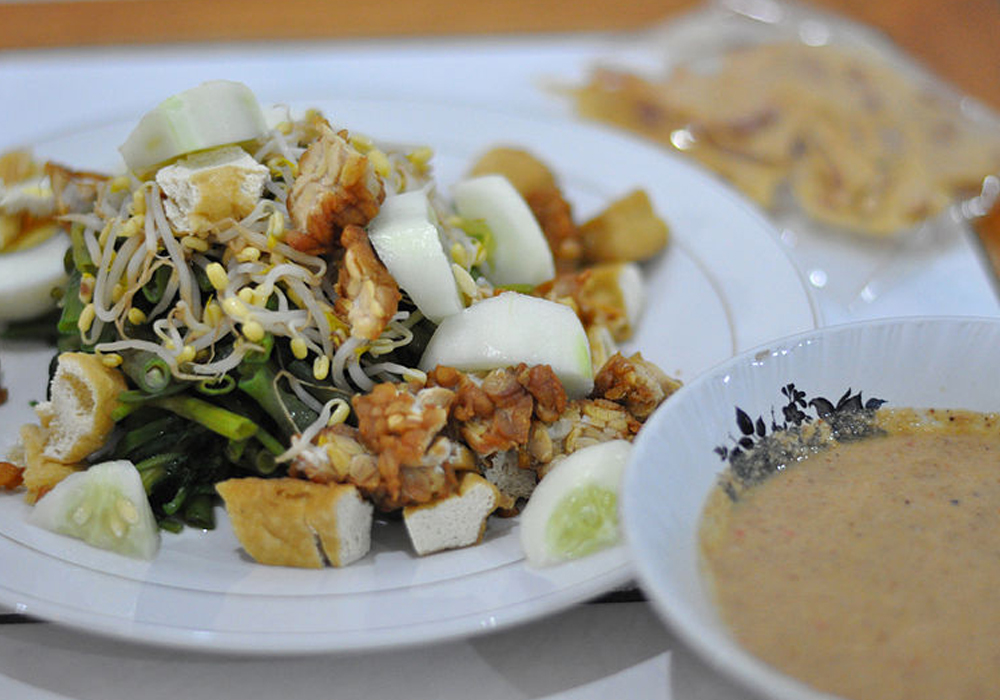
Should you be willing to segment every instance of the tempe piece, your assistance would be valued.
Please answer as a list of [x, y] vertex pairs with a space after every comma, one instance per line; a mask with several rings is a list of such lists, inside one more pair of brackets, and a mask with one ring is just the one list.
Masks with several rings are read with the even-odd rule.
[[524, 449], [540, 479], [561, 458], [587, 446], [616, 439], [632, 440], [642, 425], [624, 406], [604, 398], [589, 398], [570, 401], [558, 419], [549, 424], [536, 420], [532, 425], [530, 438]]
[[477, 544], [481, 541], [485, 531], [487, 518], [497, 507], [499, 494], [494, 486], [477, 474], [468, 471], [462, 476], [457, 493], [427, 504], [410, 506], [403, 509], [403, 519], [415, 551], [420, 555]]
[[604, 398], [621, 404], [637, 419], [643, 421], [671, 394], [681, 387], [681, 382], [666, 375], [662, 370], [652, 363], [647, 361], [638, 352], [627, 358], [619, 352], [612, 356], [602, 367], [595, 379], [595, 385], [592, 396]]
[[484, 154], [471, 169], [472, 176], [491, 174], [503, 175], [515, 188], [528, 204], [545, 235], [559, 271], [576, 269], [581, 259], [583, 251], [579, 231], [573, 220], [571, 206], [562, 194], [555, 177], [549, 168], [532, 154], [520, 149], [505, 147], [497, 147]]
[[527, 442], [533, 416], [545, 421], [555, 420], [566, 407], [567, 401], [565, 390], [550, 367], [546, 365], [528, 366], [522, 363], [516, 367], [491, 370], [479, 383], [468, 375], [446, 366], [438, 366], [427, 375], [429, 384], [442, 386], [455, 391], [453, 424], [467, 444], [479, 455], [486, 455], [520, 446]]
[[167, 198], [164, 204], [167, 217], [177, 231], [197, 234], [205, 233], [226, 219], [239, 220], [249, 214], [257, 205], [270, 172], [238, 146], [229, 146], [191, 155], [156, 172], [156, 181]]
[[377, 466], [377, 457], [358, 440], [357, 429], [349, 425], [341, 423], [323, 428], [314, 439], [314, 443], [301, 451], [295, 458], [289, 468], [289, 475], [320, 483], [351, 483], [361, 488], [363, 492], [374, 491], [379, 481], [379, 474]]
[[350, 326], [352, 337], [374, 340], [378, 338], [396, 313], [401, 294], [395, 280], [376, 255], [364, 229], [356, 225], [349, 225], [342, 231], [341, 242], [345, 252], [340, 266], [335, 291], [339, 295], [334, 307], [339, 315], [346, 318]]
[[41, 453], [47, 459], [67, 464], [81, 461], [104, 444], [114, 426], [112, 411], [117, 404], [118, 395], [126, 389], [125, 379], [118, 370], [105, 366], [97, 356], [86, 353], [61, 353], [50, 386], [50, 400], [38, 404], [35, 409], [46, 435]]
[[[320, 431], [313, 444], [298, 454], [289, 469], [289, 475], [320, 483], [347, 483], [355, 485], [365, 497], [370, 499], [383, 510], [391, 510], [403, 505], [426, 502], [451, 492], [457, 483], [453, 473], [476, 469], [476, 460], [471, 451], [461, 443], [435, 433], [435, 422], [427, 423], [429, 437], [432, 441], [421, 455], [418, 450], [400, 449], [408, 440], [401, 435], [383, 435], [383, 444], [388, 445], [384, 471], [379, 469], [379, 457], [361, 443], [357, 429], [345, 424], [330, 426]], [[417, 464], [396, 463], [401, 457]], [[382, 428], [388, 430], [388, 421]]]
[[469, 449], [441, 433], [447, 425], [454, 392], [442, 387], [415, 388], [404, 384], [378, 384], [370, 393], [355, 396], [352, 403], [358, 418], [358, 438], [362, 445], [377, 456], [378, 477], [377, 487], [369, 495], [379, 508], [386, 511], [434, 500], [453, 493], [458, 481], [456, 473], [474, 468], [475, 461]]
[[347, 131], [335, 132], [326, 121], [318, 123], [319, 137], [306, 148], [299, 162], [299, 172], [290, 189], [287, 204], [294, 230], [287, 234], [286, 241], [292, 247], [303, 252], [317, 255], [334, 250], [340, 233], [348, 225], [365, 226], [376, 215], [385, 196], [384, 185], [366, 156], [362, 154], [346, 140]]
[[224, 502], [238, 540], [249, 555], [261, 564], [307, 568], [321, 568], [327, 563], [336, 567], [345, 566], [365, 556], [370, 549], [373, 506], [362, 498], [354, 486], [339, 484], [321, 484], [289, 478], [267, 479], [250, 477], [228, 480], [217, 484], [216, 488]]

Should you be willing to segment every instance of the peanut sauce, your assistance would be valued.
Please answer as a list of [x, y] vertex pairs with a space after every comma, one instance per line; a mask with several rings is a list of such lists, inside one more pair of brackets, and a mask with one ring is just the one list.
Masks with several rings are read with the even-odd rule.
[[935, 411], [928, 426], [906, 409], [887, 413], [885, 436], [835, 444], [783, 469], [734, 497], [720, 488], [710, 497], [701, 528], [704, 561], [722, 617], [742, 645], [769, 664], [821, 690], [856, 699], [982, 699], [1000, 697], [1000, 428], [995, 415]]

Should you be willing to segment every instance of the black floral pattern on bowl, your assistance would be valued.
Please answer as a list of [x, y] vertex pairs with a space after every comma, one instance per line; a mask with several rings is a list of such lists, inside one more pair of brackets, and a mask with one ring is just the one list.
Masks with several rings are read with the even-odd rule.
[[794, 383], [788, 383], [779, 390], [786, 400], [780, 409], [780, 420], [776, 409], [772, 407], [769, 422], [761, 415], [755, 419], [737, 405], [735, 409], [738, 436], [729, 435], [729, 444], [718, 445], [713, 451], [730, 466], [723, 480], [723, 486], [732, 499], [737, 500], [739, 490], [757, 483], [787, 466], [836, 442], [845, 442], [874, 436], [882, 433], [875, 420], [876, 411], [886, 402], [878, 398], [863, 399], [861, 392], [855, 393], [849, 388], [835, 403], [823, 397], [808, 398], [805, 392], [797, 389]]

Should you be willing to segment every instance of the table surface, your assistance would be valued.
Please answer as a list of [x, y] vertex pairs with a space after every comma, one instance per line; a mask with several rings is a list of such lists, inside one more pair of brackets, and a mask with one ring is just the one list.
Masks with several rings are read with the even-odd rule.
[[[568, 33], [586, 31], [629, 31], [667, 20], [700, 5], [699, 0], [536, 0], [527, 3], [520, 0], [410, 0], [404, 3], [390, 0], [334, 4], [313, 0], [158, 0], [17, 0], [0, 2], [0, 49], [13, 48], [287, 39], [321, 40], [366, 37], [420, 37], [468, 34]], [[988, 0], [813, 0], [814, 7], [832, 10], [876, 28], [958, 88], [998, 109], [1000, 102], [1000, 1]]]
[[[548, 119], [571, 119], [567, 106], [539, 88], [539, 78], [580, 76], [594, 61], [630, 46], [633, 30], [650, 26], [694, 5], [688, 2], [627, 0], [586, 6], [553, 2], [448, 3], [432, 0], [338, 8], [342, 21], [306, 22], [295, 14], [317, 12], [318, 3], [295, 0], [280, 3], [281, 13], [257, 14], [265, 3], [252, 0], [212, 3], [193, 0], [91, 0], [0, 4], [0, 94], [17, 99], [19, 108], [5, 111], [0, 150], [81, 126], [118, 120], [206, 78], [222, 76], [249, 83], [265, 99], [304, 99], [320, 94], [448, 100]], [[211, 657], [144, 647], [22, 618], [0, 608], [0, 697], [30, 700], [108, 700], [186, 696], [193, 698], [375, 698], [404, 695], [410, 699], [468, 697], [474, 688], [475, 698], [547, 698], [557, 700], [620, 697], [732, 700], [750, 697], [706, 667], [662, 624], [649, 603], [641, 601], [586, 603], [528, 625], [447, 643], [357, 656], [262, 659]], [[819, 285], [813, 290], [826, 323], [915, 314], [1000, 315], [989, 264], [974, 234], [965, 229], [930, 254], [906, 257], [902, 266], [864, 252], [839, 250], [824, 263], [830, 278], [856, 269], [859, 262], [879, 272], [882, 287], [866, 299], [840, 296]], [[964, 0], [960, 2], [829, 0], [819, 3], [873, 23], [958, 88], [997, 108], [1000, 104], [1000, 48], [989, 38], [1000, 36], [1000, 5], [994, 0]], [[807, 279], [816, 262], [790, 246], [789, 254]], [[246, 23], [227, 27], [227, 17], [238, 5]]]

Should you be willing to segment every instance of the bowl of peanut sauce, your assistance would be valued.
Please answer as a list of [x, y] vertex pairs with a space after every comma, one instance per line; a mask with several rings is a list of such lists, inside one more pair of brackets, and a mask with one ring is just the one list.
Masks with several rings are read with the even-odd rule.
[[623, 487], [620, 511], [641, 587], [672, 630], [714, 668], [762, 697], [808, 699], [837, 697], [868, 700], [995, 697], [1000, 684], [1000, 396], [1000, 319], [935, 317], [880, 320], [826, 328], [773, 342], [727, 361], [683, 387], [650, 418], [637, 439]]

